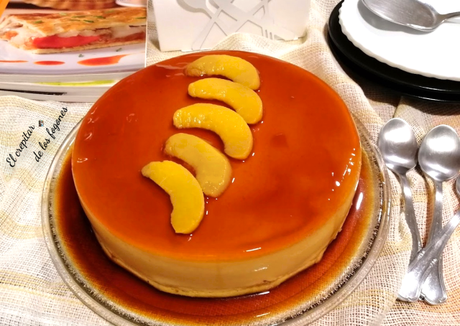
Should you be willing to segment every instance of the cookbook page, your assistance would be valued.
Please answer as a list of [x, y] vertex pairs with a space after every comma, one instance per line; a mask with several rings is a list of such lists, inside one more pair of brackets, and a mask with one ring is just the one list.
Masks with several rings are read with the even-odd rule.
[[61, 82], [103, 80], [111, 77], [124, 76], [145, 67], [146, 10], [142, 1], [96, 0], [92, 1], [80, 0], [49, 1], [35, 0], [10, 0], [0, 19], [0, 82], [41, 82]]

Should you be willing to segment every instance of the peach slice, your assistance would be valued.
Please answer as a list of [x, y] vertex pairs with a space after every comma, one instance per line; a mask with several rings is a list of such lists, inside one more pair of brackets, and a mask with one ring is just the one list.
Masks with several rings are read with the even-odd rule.
[[245, 159], [250, 155], [253, 145], [253, 137], [250, 128], [241, 116], [234, 111], [222, 106], [211, 104], [199, 103], [179, 109], [175, 112], [173, 118], [174, 126], [180, 129], [187, 128], [201, 128], [213, 131], [220, 136], [224, 144], [224, 150], [227, 155], [233, 158], [240, 159]]
[[201, 76], [206, 75], [210, 76], [217, 75], [223, 76], [245, 86], [255, 90], [260, 87], [260, 80], [258, 72], [252, 64], [241, 58], [228, 55], [206, 55], [188, 64], [185, 70], [186, 75], [191, 76]]
[[173, 209], [171, 215], [171, 224], [176, 233], [188, 234], [192, 232], [199, 226], [204, 214], [204, 196], [200, 185], [192, 173], [180, 164], [170, 161], [163, 161], [161, 162], [151, 162], [142, 168], [142, 175], [149, 178], [169, 194]]
[[258, 94], [248, 87], [228, 80], [216, 78], [205, 78], [192, 83], [188, 86], [188, 92], [190, 96], [205, 99], [216, 99], [224, 102], [233, 108], [237, 113], [241, 115], [247, 124], [254, 124], [262, 120], [263, 110], [262, 102]]
[[194, 168], [196, 174], [196, 178], [200, 185], [205, 195], [213, 197], [218, 197], [223, 193], [230, 183], [232, 170], [229, 160], [225, 155], [202, 139], [190, 134], [179, 133], [170, 137], [166, 142], [164, 151], [169, 155], [177, 157], [189, 164]]

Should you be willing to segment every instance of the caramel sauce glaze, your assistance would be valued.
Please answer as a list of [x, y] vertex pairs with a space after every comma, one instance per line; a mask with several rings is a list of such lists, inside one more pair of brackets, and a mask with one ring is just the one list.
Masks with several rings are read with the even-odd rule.
[[142, 70], [119, 82], [97, 101], [84, 119], [76, 138], [72, 161], [75, 184], [81, 199], [95, 216], [116, 236], [143, 249], [177, 258], [219, 261], [255, 257], [292, 245], [313, 232], [342, 205], [345, 196], [354, 190], [355, 184], [351, 175], [359, 173], [361, 154], [358, 136], [348, 110], [340, 98], [325, 83], [301, 68], [269, 57], [239, 52], [233, 52], [254, 65], [260, 71], [261, 85], [258, 91], [264, 106], [263, 121], [251, 126], [254, 138], [253, 154], [244, 161], [231, 159], [233, 182], [219, 198], [206, 198], [205, 217], [196, 231], [188, 236], [175, 234], [170, 223], [171, 205], [169, 197], [160, 187], [140, 174], [142, 167], [151, 161], [170, 159], [163, 152], [163, 146], [168, 137], [180, 131], [200, 136], [222, 151], [223, 145], [218, 136], [208, 130], [174, 128], [172, 121], [175, 110], [191, 104], [206, 101], [192, 98], [187, 94], [188, 85], [198, 79], [183, 75], [184, 67], [204, 53], [174, 58]]
[[146, 317], [174, 324], [203, 325], [245, 325], [254, 319], [264, 320], [286, 310], [291, 311], [301, 303], [314, 298], [342, 278], [347, 266], [356, 255], [357, 248], [362, 247], [363, 239], [368, 232], [373, 218], [373, 207], [375, 203], [373, 192], [376, 186], [372, 178], [372, 172], [368, 161], [364, 155], [360, 178], [352, 207], [339, 235], [328, 247], [321, 261], [286, 281], [277, 287], [262, 293], [238, 297], [221, 299], [201, 299], [179, 296], [161, 292], [111, 261], [102, 250], [81, 207], [72, 176], [70, 160], [70, 154], [64, 163], [56, 185], [54, 214], [55, 220], [55, 231], [60, 240], [62, 249], [73, 268], [79, 271], [87, 283], [106, 298], [127, 309]]

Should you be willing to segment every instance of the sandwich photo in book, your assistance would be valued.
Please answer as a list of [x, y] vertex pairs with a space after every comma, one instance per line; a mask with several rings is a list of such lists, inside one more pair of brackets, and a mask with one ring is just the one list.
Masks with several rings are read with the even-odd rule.
[[[98, 9], [98, 0], [91, 1], [73, 0], [53, 1], [27, 0], [25, 1], [10, 1], [0, 19], [0, 73], [23, 74], [86, 74], [116, 71], [134, 71], [143, 67], [145, 59], [146, 14], [146, 7], [126, 7], [117, 5], [114, 1], [103, 0]], [[86, 2], [88, 9], [81, 9]], [[55, 8], [62, 8], [66, 3], [65, 10]]]

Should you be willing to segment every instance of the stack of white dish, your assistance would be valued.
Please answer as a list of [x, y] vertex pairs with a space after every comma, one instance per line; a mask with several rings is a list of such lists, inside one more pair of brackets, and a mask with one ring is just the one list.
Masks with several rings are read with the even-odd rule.
[[[460, 66], [458, 62], [460, 55], [460, 47], [456, 41], [460, 32], [460, 24], [456, 22], [448, 22], [443, 24], [434, 31], [427, 33], [418, 31], [386, 21], [369, 11], [360, 0], [345, 0], [342, 4], [339, 15], [339, 21], [343, 32], [354, 45], [366, 54], [392, 67], [398, 68], [409, 73], [445, 80], [460, 81]], [[455, 11], [459, 9], [459, 4], [455, 10], [455, 2], [438, 1], [438, 6], [434, 8], [441, 12]]]

